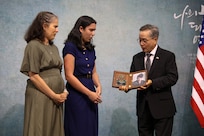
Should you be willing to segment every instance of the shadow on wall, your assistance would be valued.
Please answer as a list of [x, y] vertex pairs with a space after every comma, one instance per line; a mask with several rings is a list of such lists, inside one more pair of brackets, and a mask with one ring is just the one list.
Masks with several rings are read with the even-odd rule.
[[0, 119], [0, 136], [22, 136], [23, 134], [23, 122], [24, 106], [19, 104], [18, 104], [16, 105], [15, 105], [9, 109], [7, 113], [6, 112], [5, 116]]
[[112, 119], [110, 129], [109, 136], [134, 136], [132, 135], [136, 136], [138, 135], [136, 131], [136, 123], [134, 124], [135, 125], [131, 124], [131, 119], [130, 115], [127, 111], [127, 110], [123, 108], [119, 108], [115, 110], [114, 110], [112, 115]]

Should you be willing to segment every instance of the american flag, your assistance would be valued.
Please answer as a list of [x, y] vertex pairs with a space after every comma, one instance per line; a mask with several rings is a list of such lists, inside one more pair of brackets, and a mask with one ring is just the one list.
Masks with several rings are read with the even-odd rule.
[[191, 105], [194, 112], [202, 128], [204, 128], [204, 19], [203, 17], [202, 27], [200, 35], [200, 39], [197, 51], [197, 56], [195, 68], [194, 75], [193, 85], [192, 90], [191, 101]]

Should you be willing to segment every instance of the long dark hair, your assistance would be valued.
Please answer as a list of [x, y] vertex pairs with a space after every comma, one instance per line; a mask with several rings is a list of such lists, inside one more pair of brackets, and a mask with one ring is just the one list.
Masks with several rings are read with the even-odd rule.
[[[44, 33], [43, 28], [43, 24], [46, 23], [49, 25], [51, 22], [53, 18], [59, 18], [56, 15], [50, 12], [46, 11], [41, 11], [43, 12], [39, 12], [35, 19], [34, 19], [32, 23], [27, 30], [27, 31], [24, 36], [24, 38], [27, 43], [32, 40], [35, 39], [39, 39], [40, 41], [44, 41], [45, 36]], [[50, 41], [48, 42], [51, 44], [54, 42]]]
[[[65, 41], [65, 45], [67, 42], [71, 42], [75, 44], [79, 49], [83, 49], [82, 46], [81, 33], [79, 29], [80, 29], [80, 26], [84, 29], [91, 24], [94, 23], [96, 24], [96, 22], [92, 17], [86, 16], [81, 16], [76, 22], [70, 33], [68, 35], [67, 39]], [[92, 43], [92, 40], [91, 42], [85, 43], [85, 47], [89, 50], [93, 49], [95, 47]]]

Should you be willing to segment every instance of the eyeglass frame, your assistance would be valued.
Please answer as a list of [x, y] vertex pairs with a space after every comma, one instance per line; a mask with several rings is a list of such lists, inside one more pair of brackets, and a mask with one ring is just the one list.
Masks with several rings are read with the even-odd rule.
[[155, 38], [148, 39], [142, 38], [141, 39], [137, 39], [137, 42], [140, 43], [142, 42], [146, 44], [147, 42]]

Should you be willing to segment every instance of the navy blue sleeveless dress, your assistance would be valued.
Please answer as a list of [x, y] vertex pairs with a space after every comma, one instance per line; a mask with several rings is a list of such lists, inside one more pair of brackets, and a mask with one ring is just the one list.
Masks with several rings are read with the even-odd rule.
[[[81, 93], [77, 90], [71, 85], [67, 82], [66, 87], [69, 92], [68, 98], [65, 102], [65, 115], [64, 120], [65, 136], [98, 136], [98, 105], [94, 103], [85, 95]], [[92, 74], [92, 71], [94, 67], [95, 63], [96, 56], [95, 55], [95, 50], [79, 50], [73, 43], [67, 42], [69, 43], [66, 43], [63, 49], [63, 57], [67, 54], [72, 54], [75, 58], [75, 65], [74, 74], [84, 86], [95, 92], [95, 89], [94, 84], [92, 78], [88, 78], [81, 76], [83, 75]]]

